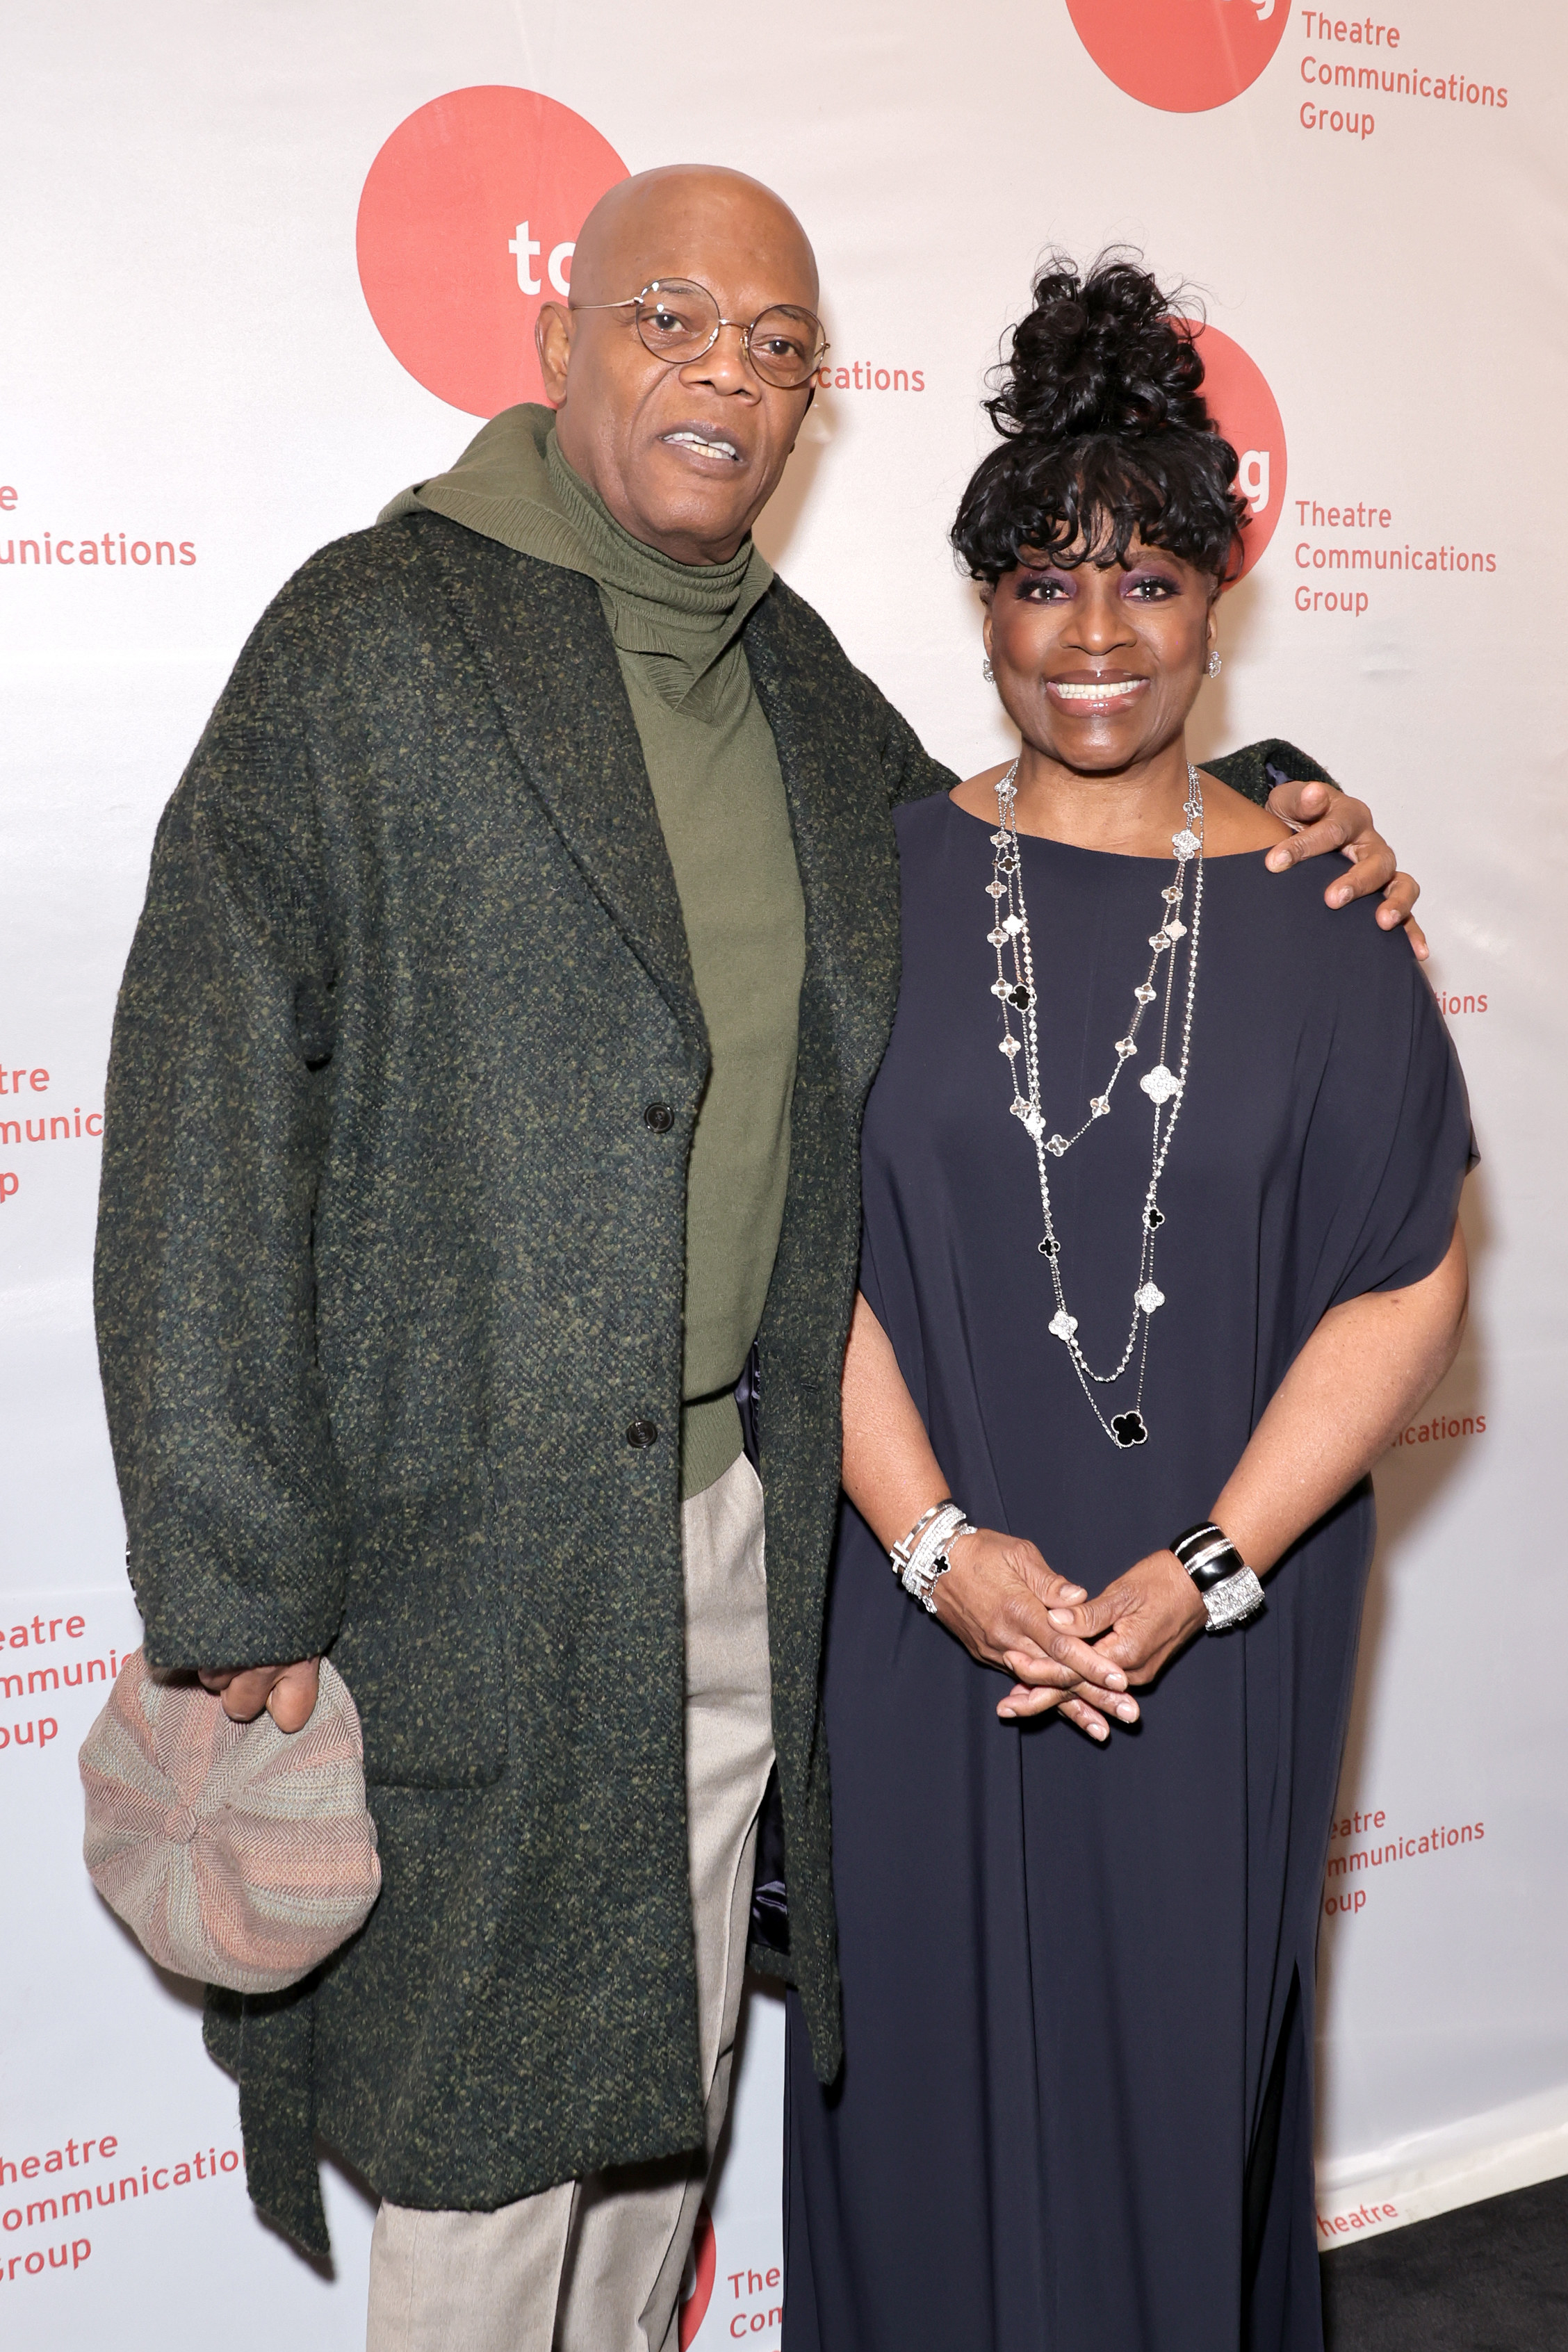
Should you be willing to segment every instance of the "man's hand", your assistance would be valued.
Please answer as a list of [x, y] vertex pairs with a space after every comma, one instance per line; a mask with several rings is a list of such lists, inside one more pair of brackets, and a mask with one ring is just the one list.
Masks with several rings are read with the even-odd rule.
[[1332, 883], [1324, 893], [1327, 903], [1335, 908], [1379, 890], [1384, 897], [1375, 919], [1386, 930], [1404, 925], [1416, 959], [1426, 961], [1429, 953], [1426, 936], [1412, 914], [1420, 887], [1412, 877], [1397, 870], [1394, 854], [1374, 828], [1366, 803], [1316, 782], [1289, 781], [1276, 787], [1267, 803], [1271, 814], [1298, 829], [1289, 842], [1278, 844], [1267, 856], [1268, 869], [1279, 873], [1310, 857], [1338, 850], [1350, 861], [1352, 871]]
[[314, 1657], [287, 1664], [242, 1669], [200, 1669], [199, 1681], [208, 1691], [221, 1695], [225, 1711], [234, 1721], [251, 1722], [266, 1708], [281, 1732], [299, 1732], [309, 1721], [316, 1705], [320, 1659]]
[[[1058, 1706], [1098, 1739], [1107, 1738], [1104, 1713], [1131, 1724], [1139, 1715], [1119, 1663], [1058, 1625], [1068, 1626], [1084, 1591], [1054, 1574], [1035, 1545], [987, 1528], [955, 1540], [949, 1548], [950, 1570], [937, 1578], [933, 1590], [938, 1617], [979, 1662], [1004, 1670], [1016, 1677], [1015, 1688], [997, 1706], [1004, 1721], [1039, 1715]], [[1074, 1696], [1087, 1686], [1097, 1703], [1091, 1707]]]

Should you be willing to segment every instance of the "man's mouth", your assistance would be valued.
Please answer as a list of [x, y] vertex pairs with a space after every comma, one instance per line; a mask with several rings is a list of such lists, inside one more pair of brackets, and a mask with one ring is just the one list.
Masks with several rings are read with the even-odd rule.
[[687, 449], [702, 457], [734, 465], [742, 463], [742, 454], [734, 443], [726, 436], [689, 425], [672, 430], [659, 436], [666, 446]]

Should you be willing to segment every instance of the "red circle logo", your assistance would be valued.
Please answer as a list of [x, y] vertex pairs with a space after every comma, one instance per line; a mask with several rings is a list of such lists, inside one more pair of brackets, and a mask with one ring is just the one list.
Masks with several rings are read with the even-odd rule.
[[680, 2305], [679, 2326], [679, 2352], [688, 2352], [700, 2327], [709, 2308], [716, 2275], [716, 2240], [711, 2220], [705, 2203], [700, 2212], [687, 2273], [691, 2281], [690, 2290]]
[[1206, 323], [1198, 327], [1194, 339], [1205, 366], [1204, 395], [1218, 430], [1237, 452], [1237, 486], [1248, 504], [1250, 522], [1242, 534], [1243, 572], [1252, 570], [1268, 546], [1284, 504], [1287, 478], [1287, 450], [1281, 415], [1264, 375], [1245, 350], [1217, 328]]
[[1083, 44], [1097, 65], [1125, 93], [1147, 105], [1169, 111], [1204, 111], [1230, 101], [1252, 85], [1273, 57], [1289, 16], [1290, 0], [1067, 0], [1070, 16]]
[[584, 218], [605, 190], [628, 176], [623, 161], [591, 125], [571, 110], [539, 93], [506, 86], [481, 86], [451, 91], [418, 109], [393, 131], [370, 166], [357, 214], [357, 257], [361, 284], [374, 320], [394, 355], [422, 385], [456, 407], [486, 419], [518, 402], [542, 399], [532, 331], [542, 302], [566, 298], [574, 245]]

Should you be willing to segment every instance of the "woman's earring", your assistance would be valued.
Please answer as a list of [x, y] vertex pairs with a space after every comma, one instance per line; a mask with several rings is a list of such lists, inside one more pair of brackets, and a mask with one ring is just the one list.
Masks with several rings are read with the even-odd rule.
[[1211, 651], [1208, 656], [1206, 667], [1206, 674], [1211, 679], [1218, 677], [1222, 667], [1222, 656], [1216, 648]]
[[994, 675], [992, 664], [988, 656], [983, 658], [982, 671], [983, 678], [988, 683], [994, 683]]

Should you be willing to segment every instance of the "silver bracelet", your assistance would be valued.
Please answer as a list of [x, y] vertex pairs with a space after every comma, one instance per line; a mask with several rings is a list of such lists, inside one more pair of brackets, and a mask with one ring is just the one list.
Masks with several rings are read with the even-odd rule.
[[1170, 1548], [1200, 1592], [1205, 1611], [1208, 1633], [1217, 1633], [1245, 1622], [1261, 1612], [1265, 1605], [1262, 1584], [1234, 1545], [1215, 1522], [1199, 1522], [1171, 1541]]
[[1262, 1585], [1251, 1568], [1245, 1565], [1237, 1571], [1208, 1590], [1202, 1597], [1208, 1619], [1207, 1632], [1214, 1633], [1245, 1622], [1262, 1612], [1265, 1605]]
[[889, 1555], [895, 1573], [900, 1575], [908, 1564], [921, 1536], [943, 1510], [953, 1507], [951, 1497], [945, 1496], [940, 1502], [929, 1507], [902, 1538], [891, 1548]]
[[926, 1511], [904, 1538], [891, 1549], [889, 1558], [906, 1591], [923, 1605], [929, 1613], [936, 1614], [933, 1591], [936, 1580], [949, 1569], [948, 1546], [961, 1535], [976, 1532], [961, 1507], [948, 1499]]

